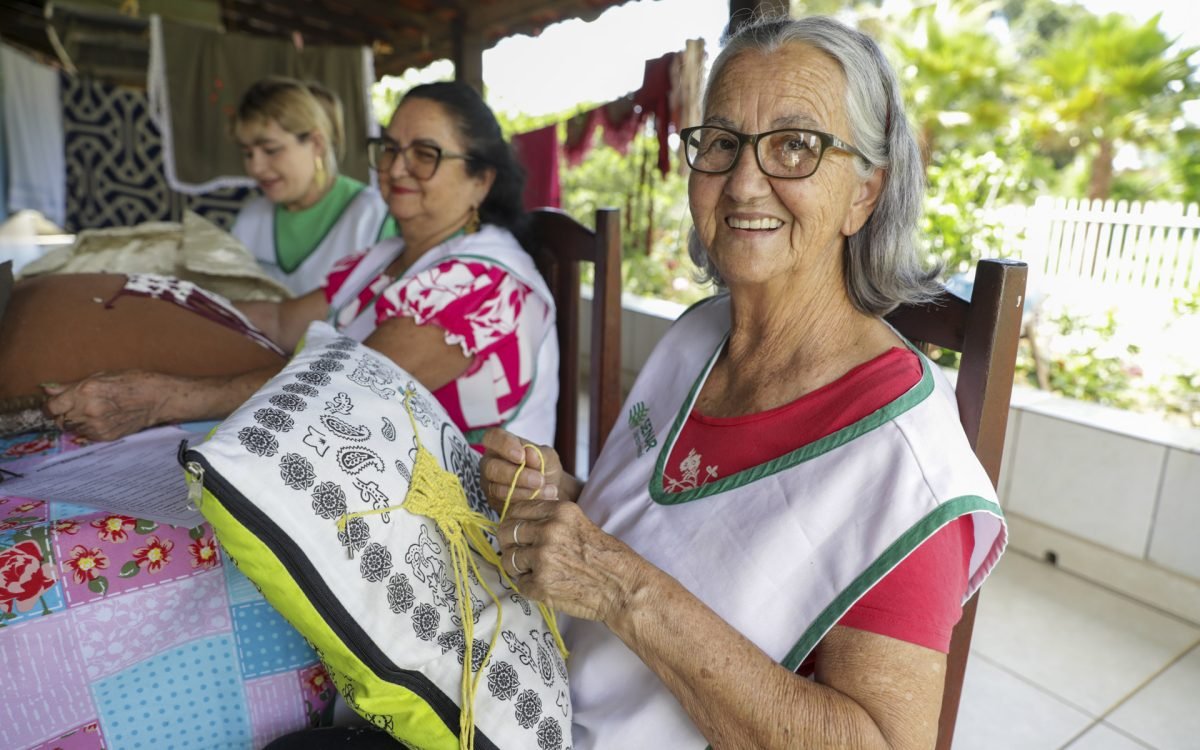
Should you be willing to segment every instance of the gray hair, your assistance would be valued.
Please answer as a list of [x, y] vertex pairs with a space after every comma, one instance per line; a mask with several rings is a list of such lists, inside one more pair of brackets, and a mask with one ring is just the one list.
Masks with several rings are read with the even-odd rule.
[[[824, 52], [840, 65], [847, 81], [845, 106], [851, 130], [850, 137], [870, 164], [855, 160], [860, 178], [866, 179], [877, 169], [887, 170], [877, 206], [862, 228], [848, 239], [843, 260], [848, 297], [859, 311], [881, 317], [900, 305], [927, 301], [938, 295], [940, 287], [935, 280], [941, 268], [926, 269], [915, 245], [915, 232], [922, 210], [926, 182], [917, 143], [906, 117], [896, 77], [878, 44], [870, 37], [831, 18], [817, 16], [800, 19], [764, 18], [748, 23], [729, 39], [714, 62], [708, 81], [705, 99], [732, 59], [751, 50], [769, 55], [787, 44], [802, 43]], [[705, 279], [724, 285], [694, 229], [689, 239], [688, 251]]]

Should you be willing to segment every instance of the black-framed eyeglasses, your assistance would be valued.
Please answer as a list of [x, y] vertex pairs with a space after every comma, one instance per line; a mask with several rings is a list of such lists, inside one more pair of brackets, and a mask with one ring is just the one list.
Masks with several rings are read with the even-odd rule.
[[403, 156], [406, 170], [415, 178], [422, 181], [432, 179], [443, 159], [471, 159], [469, 155], [444, 152], [440, 147], [428, 143], [416, 142], [403, 146], [389, 137], [376, 137], [368, 139], [367, 144], [368, 164], [375, 170], [386, 171], [390, 169], [399, 155]]
[[746, 134], [716, 126], [687, 127], [679, 132], [685, 146], [684, 153], [689, 167], [699, 172], [709, 174], [723, 174], [734, 168], [743, 145], [748, 144], [753, 147], [757, 164], [762, 172], [771, 177], [785, 179], [799, 179], [811, 176], [817, 169], [826, 150], [837, 149], [868, 161], [861, 151], [833, 135], [820, 131], [791, 128], [774, 130], [756, 134]]

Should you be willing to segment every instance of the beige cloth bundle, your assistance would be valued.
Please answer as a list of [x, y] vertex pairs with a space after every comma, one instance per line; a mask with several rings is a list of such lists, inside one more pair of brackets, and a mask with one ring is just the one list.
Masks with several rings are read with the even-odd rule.
[[264, 273], [252, 255], [236, 238], [197, 214], [186, 210], [182, 222], [147, 222], [133, 226], [80, 231], [74, 244], [53, 250], [22, 268], [21, 278], [52, 274], [75, 273], [149, 273], [174, 277], [189, 281], [229, 299], [279, 301], [291, 296], [287, 288]]

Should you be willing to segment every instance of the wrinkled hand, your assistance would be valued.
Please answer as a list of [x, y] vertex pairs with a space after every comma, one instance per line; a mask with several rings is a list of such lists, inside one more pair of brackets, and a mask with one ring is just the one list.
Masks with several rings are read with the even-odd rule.
[[[485, 449], [480, 465], [482, 487], [490, 505], [498, 513], [502, 512], [510, 487], [524, 457], [526, 467], [520, 471], [511, 501], [523, 501], [532, 499], [536, 495], [538, 499], [555, 500], [561, 497], [559, 484], [564, 476], [560, 460], [555, 450], [547, 446], [540, 446], [541, 453], [525, 446], [526, 441], [513, 434], [497, 427], [485, 432], [482, 443]], [[543, 458], [546, 464], [544, 473], [542, 464]]]
[[585, 516], [577, 504], [552, 500], [537, 500], [513, 503], [497, 532], [503, 566], [525, 596], [548, 605], [557, 611], [574, 617], [605, 622], [627, 610], [639, 587], [643, 585], [649, 564], [621, 541], [603, 531]]
[[164, 421], [160, 416], [167, 396], [158, 374], [135, 370], [99, 374], [66, 385], [50, 384], [41, 386], [49, 398], [44, 409], [59, 425], [91, 440], [102, 441], [113, 440]]

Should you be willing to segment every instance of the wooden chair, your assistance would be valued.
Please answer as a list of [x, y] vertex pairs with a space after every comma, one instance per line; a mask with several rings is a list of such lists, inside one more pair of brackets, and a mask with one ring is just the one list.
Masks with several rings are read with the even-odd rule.
[[[956, 387], [957, 400], [964, 432], [995, 487], [998, 482], [1010, 401], [1028, 268], [1024, 262], [1005, 260], [983, 260], [977, 265], [972, 297], [969, 303], [948, 294], [935, 304], [900, 308], [887, 318], [910, 341], [962, 352]], [[951, 747], [978, 599], [978, 593], [963, 607], [963, 616], [952, 633], [936, 748], [943, 750]]]
[[[619, 212], [615, 209], [597, 209], [595, 217], [595, 230], [589, 230], [566, 213], [555, 209], [538, 209], [531, 213], [532, 254], [553, 294], [557, 308], [557, 329], [560, 357], [556, 439], [554, 446], [566, 471], [577, 475], [595, 462], [604, 441], [615, 422], [621, 405], [620, 376], [621, 258]], [[583, 261], [594, 264], [588, 391], [588, 457], [586, 466], [577, 466], [578, 431], [580, 296], [580, 265]]]
[[0, 320], [2, 320], [11, 294], [14, 282], [13, 267], [12, 261], [0, 262]]

